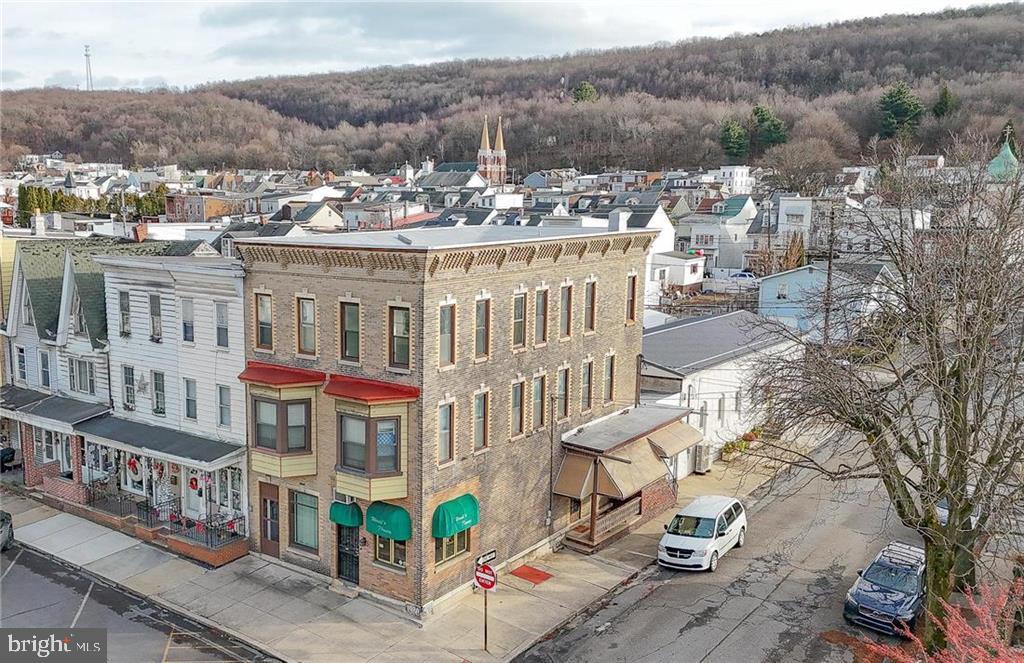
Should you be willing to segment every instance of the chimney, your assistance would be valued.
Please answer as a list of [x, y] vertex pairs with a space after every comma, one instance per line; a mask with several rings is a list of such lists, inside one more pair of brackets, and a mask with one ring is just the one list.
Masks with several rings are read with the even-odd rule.
[[32, 218], [32, 234], [38, 236], [46, 236], [46, 220], [39, 208], [36, 208], [34, 216]]
[[421, 168], [422, 174], [428, 174], [434, 172], [434, 162], [431, 157], [427, 157], [421, 164]]
[[617, 208], [609, 213], [608, 218], [609, 219], [608, 228], [609, 232], [621, 232], [626, 230], [628, 219], [632, 213], [631, 211], [623, 208]]

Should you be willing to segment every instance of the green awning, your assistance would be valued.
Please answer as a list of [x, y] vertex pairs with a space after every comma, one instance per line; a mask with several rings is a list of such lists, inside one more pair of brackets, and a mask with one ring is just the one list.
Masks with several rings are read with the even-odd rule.
[[476, 498], [471, 494], [465, 494], [459, 497], [440, 504], [434, 512], [432, 523], [432, 535], [436, 538], [443, 538], [450, 537], [479, 523], [479, 504]]
[[366, 515], [366, 528], [368, 532], [384, 537], [400, 541], [410, 540], [412, 531], [411, 519], [406, 510], [398, 506], [383, 502], [373, 502], [368, 508]]
[[349, 503], [333, 502], [330, 507], [329, 516], [330, 520], [338, 525], [350, 527], [357, 527], [361, 525], [363, 521], [362, 512], [358, 505], [354, 502]]

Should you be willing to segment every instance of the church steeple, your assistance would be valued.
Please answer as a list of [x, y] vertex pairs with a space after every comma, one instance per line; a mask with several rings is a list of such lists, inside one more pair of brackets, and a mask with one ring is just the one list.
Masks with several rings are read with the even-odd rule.
[[490, 151], [490, 144], [488, 122], [488, 118], [485, 114], [481, 138], [480, 148], [480, 152]]
[[[504, 146], [502, 124], [502, 118], [500, 114], [498, 117], [496, 134], [494, 148], [495, 152], [504, 152], [505, 149]], [[485, 128], [486, 131], [486, 125]]]

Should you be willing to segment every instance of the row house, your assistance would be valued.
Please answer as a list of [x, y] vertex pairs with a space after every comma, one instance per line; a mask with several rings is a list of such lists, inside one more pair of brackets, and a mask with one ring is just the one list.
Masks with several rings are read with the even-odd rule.
[[[191, 511], [172, 510], [179, 528], [167, 542], [168, 547], [215, 564], [231, 551], [245, 553], [245, 546], [226, 547], [231, 539], [244, 539], [244, 522], [239, 522], [239, 534], [217, 538], [205, 526], [213, 514], [245, 513], [243, 430], [240, 422], [234, 439], [207, 441], [202, 433], [209, 422], [201, 422], [186, 435], [173, 407], [183, 398], [187, 410], [189, 387], [184, 378], [179, 386], [177, 366], [186, 356], [182, 348], [173, 347], [174, 332], [165, 324], [175, 324], [178, 301], [161, 291], [165, 274], [140, 275], [132, 287], [117, 279], [116, 291], [108, 291], [103, 260], [156, 258], [160, 260], [217, 260], [215, 251], [202, 241], [145, 242], [135, 243], [111, 239], [19, 242], [13, 270], [11, 307], [3, 333], [8, 341], [4, 349], [9, 381], [0, 392], [0, 428], [8, 443], [22, 449], [25, 485], [86, 516], [150, 540], [161, 538], [172, 515], [169, 500], [175, 492], [186, 501], [194, 478], [206, 496], [219, 495], [218, 471], [230, 456], [236, 470], [223, 484], [231, 491], [233, 478], [238, 500], [228, 502], [224, 512], [205, 503], [190, 503]], [[145, 416], [161, 409], [175, 421], [161, 425], [147, 422]], [[240, 319], [240, 272], [235, 273], [234, 315]], [[222, 372], [226, 379], [240, 368], [225, 358]], [[236, 411], [242, 416], [241, 390], [236, 384]], [[147, 397], [166, 401], [162, 408], [144, 402]], [[210, 283], [214, 277], [208, 274], [197, 281]]]
[[[242, 240], [235, 244], [245, 266], [246, 368], [240, 379], [248, 385], [250, 496], [253, 507], [252, 549], [328, 576], [340, 583], [396, 603], [416, 614], [431, 611], [439, 600], [470, 588], [475, 555], [493, 549], [503, 564], [572, 535], [593, 545], [675, 502], [667, 468], [645, 436], [652, 430], [681, 426], [682, 410], [661, 410], [653, 417], [635, 413], [645, 259], [657, 233], [644, 229], [608, 230], [482, 226]], [[603, 455], [620, 453], [636, 459], [635, 465], [606, 460]]]

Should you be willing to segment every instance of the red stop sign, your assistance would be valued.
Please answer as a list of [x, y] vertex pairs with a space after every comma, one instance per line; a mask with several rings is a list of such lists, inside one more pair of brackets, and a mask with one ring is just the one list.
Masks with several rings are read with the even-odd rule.
[[475, 568], [475, 580], [478, 586], [485, 590], [492, 590], [496, 585], [496, 574], [492, 567], [488, 565], [482, 565]]

